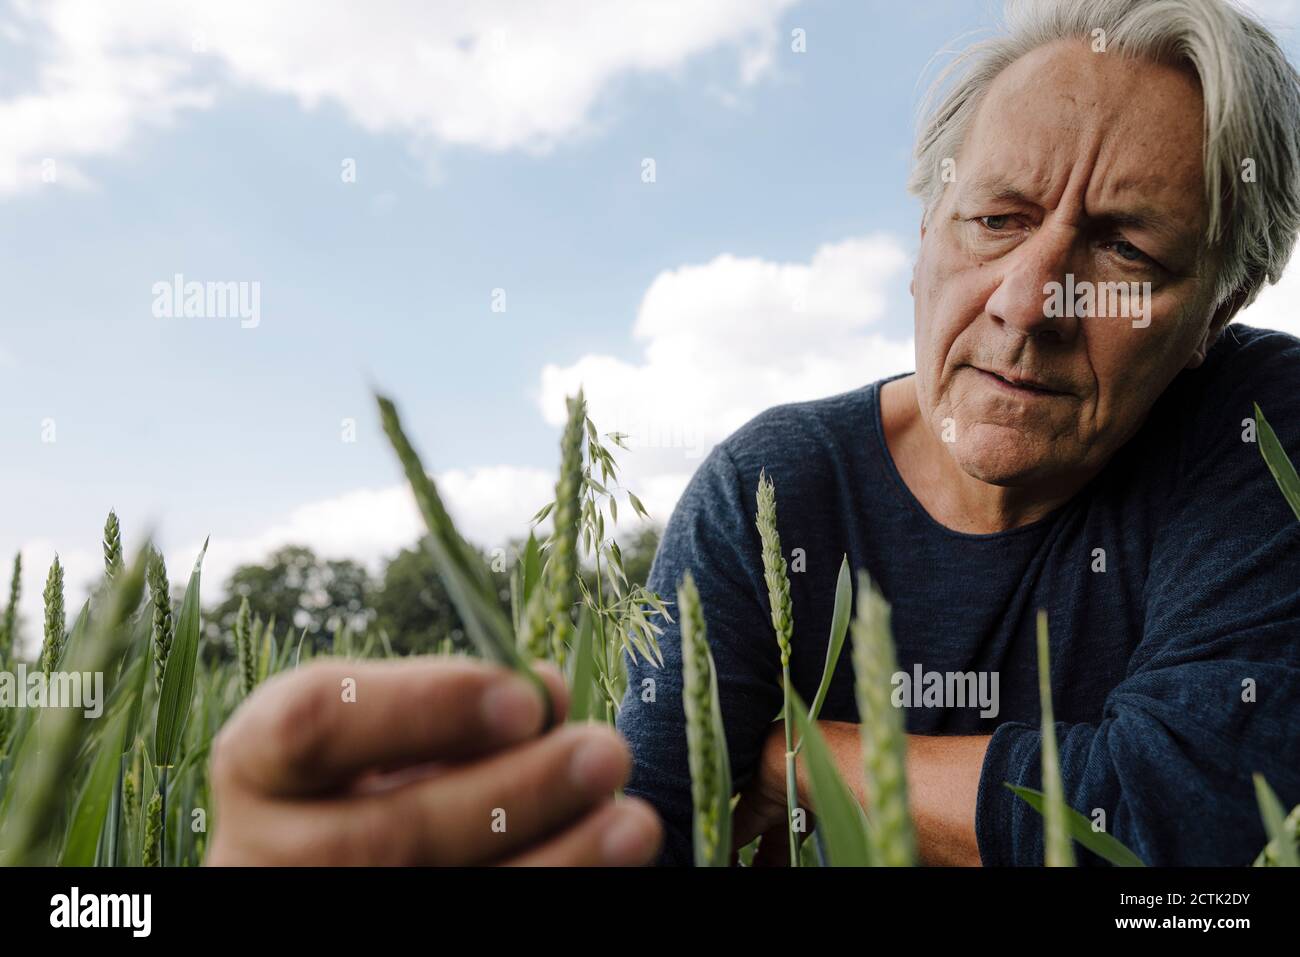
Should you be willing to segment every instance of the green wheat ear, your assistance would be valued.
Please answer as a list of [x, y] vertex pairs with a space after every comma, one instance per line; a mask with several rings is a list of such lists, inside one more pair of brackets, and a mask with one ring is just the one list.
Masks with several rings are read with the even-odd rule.
[[852, 624], [852, 648], [862, 749], [866, 779], [866, 810], [872, 826], [868, 833], [871, 861], [884, 866], [914, 866], [916, 862], [916, 844], [908, 801], [905, 726], [902, 713], [891, 701], [892, 676], [898, 671], [890, 625], [890, 607], [865, 572], [859, 572], [857, 614]]
[[553, 651], [556, 662], [563, 668], [572, 631], [571, 610], [576, 600], [575, 577], [577, 573], [577, 546], [581, 513], [581, 496], [584, 484], [582, 447], [587, 406], [581, 388], [575, 397], [567, 400], [568, 418], [561, 442], [561, 463], [555, 493], [553, 546], [545, 579], [550, 597], [550, 615], [553, 627], [552, 634]]
[[770, 606], [771, 618], [779, 649], [783, 669], [788, 669], [791, 653], [791, 643], [793, 631], [793, 616], [787, 565], [783, 555], [778, 528], [774, 484], [761, 471], [757, 493], [757, 524], [762, 544], [762, 559]]
[[728, 866], [731, 847], [731, 782], [729, 757], [718, 697], [716, 672], [708, 644], [704, 613], [693, 577], [687, 572], [678, 588], [678, 598], [683, 676], [682, 699], [685, 713], [693, 808], [693, 840], [695, 866]]
[[236, 652], [240, 670], [242, 694], [246, 697], [251, 694], [256, 685], [255, 651], [250, 607], [246, 596], [241, 601], [235, 625]]
[[119, 522], [114, 510], [110, 510], [105, 524], [103, 542], [103, 552], [106, 576], [110, 583], [122, 572], [123, 565], [122, 548]]
[[169, 583], [164, 558], [159, 550], [154, 549], [147, 570], [147, 579], [153, 610], [153, 624], [152, 628], [155, 687], [160, 692], [166, 663], [174, 637], [174, 626]]
[[143, 853], [142, 865], [146, 867], [156, 867], [161, 866], [161, 845], [163, 829], [163, 807], [161, 789], [154, 791], [146, 810], [146, 828]]
[[41, 661], [43, 670], [47, 675], [57, 667], [63, 652], [66, 623], [64, 604], [64, 572], [56, 554], [48, 574], [43, 596], [45, 613], [44, 634], [44, 642]]
[[769, 600], [771, 620], [779, 650], [782, 670], [783, 714], [786, 743], [786, 782], [788, 851], [792, 868], [800, 865], [799, 841], [794, 820], [798, 804], [794, 740], [794, 716], [792, 710], [790, 664], [793, 628], [793, 615], [788, 574], [777, 525], [777, 512], [774, 485], [761, 470], [756, 497], [756, 522], [762, 546], [762, 561]]

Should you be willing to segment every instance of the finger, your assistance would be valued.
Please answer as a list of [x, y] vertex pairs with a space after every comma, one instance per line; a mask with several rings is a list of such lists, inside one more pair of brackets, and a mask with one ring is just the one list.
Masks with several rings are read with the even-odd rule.
[[[535, 662], [532, 669], [546, 686], [553, 707], [549, 725], [543, 727], [539, 733], [544, 733], [564, 723], [569, 706], [568, 691], [564, 678], [556, 666], [549, 662]], [[395, 766], [381, 766], [374, 769], [380, 778], [393, 777], [390, 785], [401, 784], [403, 777], [414, 778], [443, 772], [445, 761], [457, 759], [458, 755], [448, 754], [441, 760], [416, 766], [404, 760]], [[462, 759], [484, 753], [491, 749], [479, 748], [458, 756]]]
[[608, 801], [588, 816], [559, 835], [504, 863], [511, 866], [642, 866], [654, 862], [662, 844], [663, 832], [658, 816], [647, 802], [636, 798]]
[[468, 864], [501, 860], [568, 826], [627, 780], [631, 763], [626, 743], [608, 726], [568, 724], [536, 740], [452, 770], [428, 782], [417, 783], [394, 793], [390, 812], [398, 819], [415, 823], [415, 851], [425, 863]]
[[[470, 659], [415, 658], [382, 662], [350, 661], [316, 662], [269, 680], [238, 710], [214, 743], [213, 772], [268, 794], [301, 795], [332, 790], [365, 770], [397, 767], [437, 760], [459, 760], [500, 749], [537, 735], [543, 726], [544, 704], [534, 684], [500, 666]], [[567, 713], [567, 700], [562, 681], [552, 668], [539, 671], [551, 692], [556, 715]]]

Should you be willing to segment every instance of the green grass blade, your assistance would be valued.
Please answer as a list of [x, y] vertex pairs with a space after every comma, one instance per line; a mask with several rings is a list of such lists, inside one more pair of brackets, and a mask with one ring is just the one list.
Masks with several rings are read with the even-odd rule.
[[132, 647], [128, 649], [126, 657], [127, 662], [117, 684], [122, 693], [131, 695], [123, 746], [125, 750], [129, 750], [137, 735], [143, 714], [146, 691], [153, 665], [152, 656], [152, 636], [149, 616], [143, 616], [132, 640]]
[[826, 659], [821, 680], [810, 711], [810, 718], [815, 721], [828, 693], [849, 626], [852, 610], [852, 581], [847, 556], [844, 556], [839, 572], [834, 600], [834, 611], [829, 635]]
[[1038, 667], [1041, 708], [1041, 759], [1044, 802], [1045, 866], [1075, 866], [1075, 860], [1068, 825], [1068, 807], [1063, 794], [1051, 693], [1048, 623], [1046, 611], [1040, 609], [1037, 616]]
[[801, 756], [807, 764], [818, 831], [823, 835], [829, 866], [871, 866], [870, 840], [862, 809], [840, 774], [817, 724], [807, 716], [807, 708], [795, 690], [791, 689], [796, 724], [801, 741]]
[[195, 562], [176, 623], [173, 643], [167, 658], [159, 697], [155, 733], [155, 760], [158, 766], [164, 768], [174, 763], [192, 702], [196, 659], [200, 632], [200, 593], [201, 567], [208, 545], [207, 539]]
[[523, 581], [521, 600], [521, 606], [527, 603], [541, 578], [542, 564], [540, 545], [535, 535], [530, 531], [525, 547], [522, 559]]
[[1252, 777], [1261, 814], [1269, 840], [1269, 846], [1276, 845], [1277, 851], [1277, 861], [1280, 866], [1291, 867], [1300, 867], [1300, 859], [1295, 841], [1289, 836], [1285, 823], [1286, 815], [1283, 807], [1277, 796], [1261, 774], [1255, 772]]
[[[1088, 817], [1067, 806], [1066, 810], [1067, 824], [1071, 837], [1080, 844], [1114, 866], [1125, 867], [1144, 867], [1144, 863], [1138, 856], [1120, 841], [1105, 831], [1095, 831]], [[1043, 796], [1040, 791], [1004, 782], [1007, 787], [1039, 813], [1043, 813]]]
[[1256, 403], [1254, 407], [1257, 426], [1258, 442], [1263, 457], [1268, 468], [1297, 518], [1300, 519], [1300, 476], [1262, 412]]
[[569, 720], [575, 722], [585, 722], [590, 718], [594, 697], [595, 658], [593, 644], [594, 629], [591, 615], [585, 605], [581, 611], [576, 648], [571, 670]]
[[60, 862], [61, 866], [90, 866], [94, 863], [97, 846], [106, 824], [109, 808], [120, 769], [127, 713], [119, 710], [112, 718], [101, 739], [98, 752], [75, 808]]
[[90, 600], [86, 599], [73, 625], [68, 637], [68, 647], [72, 649], [85, 640], [90, 621]]

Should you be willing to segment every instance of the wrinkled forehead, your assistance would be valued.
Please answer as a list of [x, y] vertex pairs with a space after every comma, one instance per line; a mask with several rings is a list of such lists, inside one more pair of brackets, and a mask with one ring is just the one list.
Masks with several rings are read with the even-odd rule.
[[1055, 208], [1068, 194], [1082, 199], [1085, 213], [1137, 205], [1156, 208], [1199, 238], [1208, 215], [1204, 190], [1202, 97], [1196, 77], [1190, 70], [1117, 53], [1093, 53], [1085, 41], [1062, 41], [1033, 50], [1006, 68], [992, 83], [979, 108], [960, 152], [957, 187], [986, 187], [1001, 182], [1047, 209]]

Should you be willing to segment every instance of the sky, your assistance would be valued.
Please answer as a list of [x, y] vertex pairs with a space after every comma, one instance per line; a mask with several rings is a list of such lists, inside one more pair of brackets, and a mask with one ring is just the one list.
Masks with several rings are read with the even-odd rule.
[[[420, 533], [418, 517], [378, 424], [372, 392], [391, 394], [465, 534], [486, 548], [503, 546], [551, 495], [565, 396], [583, 385], [599, 429], [629, 433], [624, 480], [661, 523], [709, 447], [768, 406], [837, 393], [914, 366], [908, 275], [919, 237], [919, 204], [904, 190], [917, 109], [940, 52], [995, 26], [1000, 4], [983, 0], [578, 0], [457, 2], [296, 0], [0, 0], [0, 464], [0, 579], [15, 551], [24, 554], [23, 615], [33, 633], [47, 567], [58, 552], [74, 609], [102, 568], [99, 538], [108, 509], [117, 509], [128, 552], [151, 534], [180, 582], [209, 534], [203, 590], [210, 600], [233, 569], [290, 542], [378, 566]], [[1300, 333], [1300, 263], [1240, 320]], [[1295, 59], [1300, 48], [1300, 0], [1252, 0]], [[204, 293], [186, 308], [190, 282]]]

